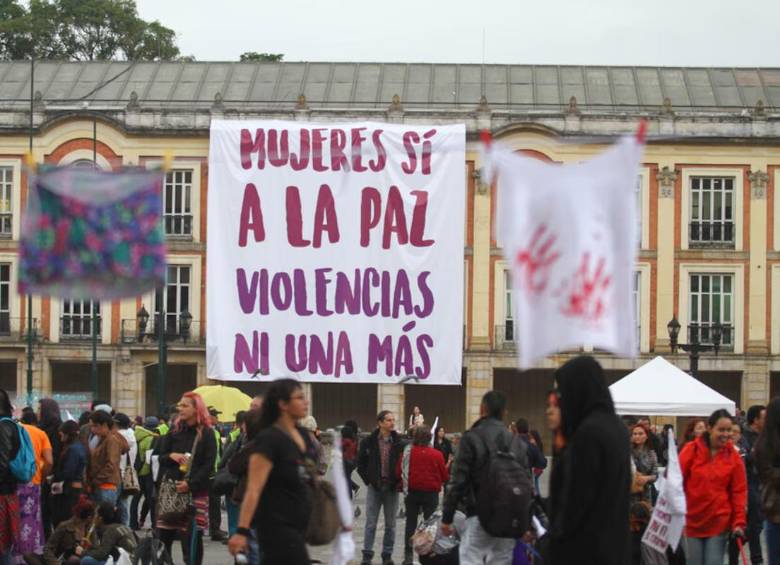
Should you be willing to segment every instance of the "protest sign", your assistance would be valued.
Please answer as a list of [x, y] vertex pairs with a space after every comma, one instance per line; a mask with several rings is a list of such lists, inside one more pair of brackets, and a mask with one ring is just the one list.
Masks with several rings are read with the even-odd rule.
[[209, 166], [207, 294], [207, 362], [209, 378], [234, 380], [271, 379], [288, 376], [311, 382], [390, 383], [411, 375], [421, 383], [460, 384], [462, 359], [464, 218], [465, 212], [465, 126], [416, 126], [379, 123], [315, 124], [299, 122], [214, 120], [211, 127]]

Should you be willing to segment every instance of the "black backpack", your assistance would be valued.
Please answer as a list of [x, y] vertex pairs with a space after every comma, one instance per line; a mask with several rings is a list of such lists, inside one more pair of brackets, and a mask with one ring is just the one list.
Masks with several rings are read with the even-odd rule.
[[530, 526], [530, 518], [533, 489], [530, 472], [522, 462], [518, 461], [511, 449], [511, 440], [507, 443], [508, 432], [499, 434], [495, 446], [491, 447], [485, 437], [475, 430], [475, 435], [481, 439], [486, 451], [486, 459], [481, 469], [480, 478], [480, 486], [476, 498], [477, 515], [482, 528], [493, 537], [518, 539], [527, 532]]

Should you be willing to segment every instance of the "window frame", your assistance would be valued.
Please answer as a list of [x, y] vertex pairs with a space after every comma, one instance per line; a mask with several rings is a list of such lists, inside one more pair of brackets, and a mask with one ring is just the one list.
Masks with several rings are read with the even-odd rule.
[[[99, 342], [102, 341], [103, 331], [103, 311], [100, 301], [86, 300], [62, 299], [60, 303], [60, 336], [63, 341], [79, 340], [83, 340], [91, 338], [92, 325], [92, 316], [93, 310], [97, 309], [97, 337]], [[65, 332], [65, 319], [69, 317], [72, 325], [73, 320], [79, 320], [79, 323], [83, 325], [85, 320], [88, 320], [87, 324], [90, 329], [87, 333], [82, 331], [77, 333], [71, 332]], [[73, 305], [79, 304], [81, 312], [77, 314], [73, 311]], [[84, 313], [84, 306], [89, 304], [89, 313]], [[69, 308], [65, 307], [69, 304]]]
[[[163, 189], [163, 228], [165, 237], [169, 239], [192, 240], [195, 220], [193, 208], [194, 178], [195, 172], [191, 167], [176, 167], [166, 172]], [[181, 223], [181, 234], [175, 230], [169, 231], [169, 220], [173, 226], [178, 219]], [[168, 211], [169, 189], [171, 193], [171, 212]], [[181, 181], [176, 180], [177, 175], [182, 175]], [[185, 181], [186, 175], [190, 175], [189, 182]], [[189, 230], [185, 229], [189, 217]]]
[[[729, 326], [732, 330], [729, 334], [724, 333], [721, 342], [721, 348], [728, 349], [733, 348], [734, 304], [734, 278], [732, 273], [690, 273], [689, 278], [689, 291], [688, 311], [689, 324], [707, 325], [711, 326], [716, 323]], [[709, 320], [703, 321], [702, 313], [705, 309], [705, 304]], [[718, 295], [717, 306], [717, 315], [715, 315], [715, 299]], [[697, 312], [695, 319], [691, 312], [695, 308]], [[720, 291], [714, 291], [716, 281]], [[711, 339], [700, 343], [712, 344]], [[725, 291], [728, 280], [729, 291]], [[685, 338], [690, 341], [690, 334]], [[726, 308], [727, 296], [729, 305]]]
[[736, 354], [744, 353], [745, 331], [744, 321], [745, 311], [745, 283], [744, 279], [745, 265], [740, 263], [714, 263], [686, 263], [680, 264], [679, 289], [679, 299], [678, 320], [681, 325], [680, 342], [687, 342], [688, 336], [688, 326], [691, 322], [689, 314], [690, 288], [690, 275], [699, 274], [732, 275], [732, 323], [733, 347], [729, 350]]
[[[742, 251], [744, 244], [743, 240], [744, 212], [744, 169], [734, 167], [711, 167], [703, 166], [692, 167], [682, 166], [681, 202], [680, 217], [681, 221], [680, 238], [681, 250], [709, 248], [724, 250]], [[734, 224], [734, 245], [727, 244], [707, 243], [700, 245], [690, 242], [690, 232], [692, 200], [691, 193], [692, 181], [694, 177], [732, 178], [734, 198], [732, 212]]]

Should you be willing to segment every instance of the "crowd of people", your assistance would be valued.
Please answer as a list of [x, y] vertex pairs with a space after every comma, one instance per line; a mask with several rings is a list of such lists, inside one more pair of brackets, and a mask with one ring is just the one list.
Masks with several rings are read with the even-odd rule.
[[[652, 565], [666, 564], [717, 565], [738, 563], [745, 552], [753, 565], [763, 563], [761, 533], [765, 533], [770, 565], [780, 564], [780, 397], [733, 417], [724, 410], [688, 422], [677, 449], [687, 506], [683, 539], [677, 548], [662, 554], [640, 543], [659, 495], [656, 485], [668, 463], [670, 426], [652, 426], [648, 418], [617, 417], [600, 364], [586, 355], [569, 361], [555, 372], [555, 387], [548, 396], [546, 416], [552, 439], [549, 496], [543, 499], [539, 477], [549, 470], [541, 435], [521, 416], [508, 420], [506, 397], [496, 390], [482, 396], [479, 419], [462, 435], [429, 426], [416, 406], [405, 429], [396, 429], [396, 415], [384, 409], [377, 416], [375, 429], [362, 433], [352, 419], [340, 427], [345, 478], [350, 497], [365, 487], [362, 565], [374, 562], [380, 512], [385, 520], [378, 551], [383, 565], [393, 564], [397, 521], [403, 518], [403, 565], [436, 563]], [[238, 414], [229, 429], [218, 422], [218, 413], [193, 392], [184, 393], [171, 414], [133, 419], [98, 400], [77, 420], [62, 421], [56, 401], [43, 398], [37, 408], [25, 407], [16, 421], [8, 395], [0, 389], [0, 563], [100, 565], [124, 552], [138, 555], [144, 539], [154, 539], [170, 558], [178, 541], [185, 564], [200, 565], [204, 560], [204, 535], [227, 544], [228, 552], [240, 562], [265, 565], [310, 563], [311, 520], [322, 511], [315, 487], [322, 480], [329, 463], [301, 384], [292, 379], [279, 379]], [[419, 553], [418, 535], [431, 520], [437, 522], [437, 539], [453, 540], [448, 554]], [[227, 513], [227, 532], [221, 531], [223, 502]]]

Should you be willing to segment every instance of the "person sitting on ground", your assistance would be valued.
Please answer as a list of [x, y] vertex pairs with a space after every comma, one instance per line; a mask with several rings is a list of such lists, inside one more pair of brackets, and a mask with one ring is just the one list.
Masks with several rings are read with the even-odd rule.
[[121, 517], [118, 508], [108, 502], [103, 502], [98, 506], [95, 524], [100, 542], [92, 548], [83, 552], [81, 558], [81, 565], [103, 565], [112, 556], [115, 562], [119, 557], [119, 547], [131, 554], [135, 551], [137, 543], [134, 533], [129, 527], [121, 523]]
[[93, 502], [84, 494], [72, 508], [71, 518], [58, 524], [51, 536], [49, 537], [43, 550], [43, 554], [27, 553], [23, 556], [25, 562], [29, 565], [57, 565], [61, 564], [72, 565], [78, 564], [82, 561], [78, 554], [83, 552], [84, 546], [92, 545], [95, 541], [94, 536], [90, 536], [90, 529], [92, 525], [95, 509]]

